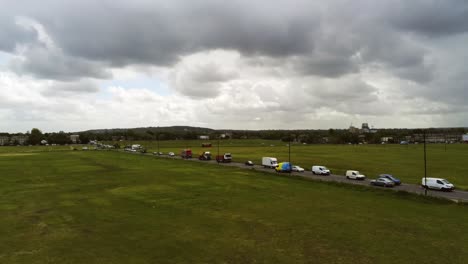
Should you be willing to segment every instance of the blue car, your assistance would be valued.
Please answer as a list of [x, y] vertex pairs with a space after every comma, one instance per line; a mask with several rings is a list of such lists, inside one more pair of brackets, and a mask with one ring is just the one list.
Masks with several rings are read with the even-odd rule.
[[401, 181], [399, 179], [394, 177], [393, 175], [389, 174], [381, 174], [380, 173], [379, 178], [385, 178], [394, 182], [396, 186], [397, 185], [401, 185]]

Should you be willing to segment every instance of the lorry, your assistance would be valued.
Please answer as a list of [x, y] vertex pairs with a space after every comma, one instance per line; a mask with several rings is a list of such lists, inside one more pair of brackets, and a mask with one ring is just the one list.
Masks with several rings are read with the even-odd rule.
[[422, 178], [422, 182], [421, 184], [423, 188], [440, 190], [443, 191], [450, 191], [454, 190], [455, 186], [451, 183], [446, 180], [447, 179], [438, 178]]
[[207, 151], [204, 152], [200, 154], [198, 159], [201, 160], [211, 160], [211, 153]]
[[192, 158], [192, 150], [190, 149], [185, 149], [181, 151], [181, 158], [185, 159], [189, 159]]
[[217, 155], [216, 157], [216, 161], [219, 163], [228, 163], [232, 161], [232, 157], [231, 153], [225, 153], [222, 155]]
[[276, 167], [278, 164], [277, 159], [273, 157], [262, 157], [262, 166], [266, 168], [276, 168]]
[[278, 172], [291, 172], [292, 168], [291, 164], [288, 162], [282, 162], [277, 165], [279, 166], [276, 166], [275, 171]]

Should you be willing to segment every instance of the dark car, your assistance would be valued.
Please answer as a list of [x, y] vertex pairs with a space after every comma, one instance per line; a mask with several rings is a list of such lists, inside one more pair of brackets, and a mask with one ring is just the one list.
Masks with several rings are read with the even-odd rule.
[[372, 180], [371, 179], [370, 184], [375, 186], [390, 187], [394, 187], [395, 185], [396, 184], [392, 181], [388, 179], [384, 178], [377, 178], [379, 179]]
[[245, 164], [247, 166], [254, 166], [254, 163], [251, 161], [246, 161]]
[[394, 182], [396, 186], [397, 185], [401, 185], [401, 180], [397, 178], [396, 179], [393, 175], [389, 174], [381, 174], [380, 173], [379, 178], [385, 178], [390, 180]]

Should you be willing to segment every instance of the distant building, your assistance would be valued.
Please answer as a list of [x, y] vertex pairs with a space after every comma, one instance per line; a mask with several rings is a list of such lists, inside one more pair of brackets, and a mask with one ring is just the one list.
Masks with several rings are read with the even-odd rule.
[[[460, 140], [463, 140], [463, 136], [461, 137], [460, 138], [460, 134], [453, 134], [433, 133], [428, 133], [425, 135], [425, 139], [427, 143], [449, 143], [460, 142]], [[412, 139], [416, 142], [424, 142], [424, 134], [414, 134]]]
[[15, 135], [10, 138], [10, 143], [23, 145], [25, 144], [29, 137], [25, 135]]
[[9, 137], [7, 136], [0, 136], [0, 145], [8, 145], [9, 143]]
[[360, 129], [353, 126], [350, 126], [349, 128], [349, 132], [355, 134], [360, 133]]
[[464, 143], [468, 143], [468, 134], [464, 134], [463, 136], [462, 134], [462, 140]]
[[79, 137], [79, 135], [70, 135], [70, 139], [73, 144], [76, 144], [80, 142]]
[[368, 123], [362, 123], [361, 130], [362, 133], [369, 133], [370, 131], [370, 129]]
[[199, 139], [204, 140], [209, 140], [209, 136], [205, 135], [201, 135], [200, 137], [199, 135]]
[[381, 142], [388, 143], [394, 142], [393, 141], [393, 137], [382, 137], [381, 140]]

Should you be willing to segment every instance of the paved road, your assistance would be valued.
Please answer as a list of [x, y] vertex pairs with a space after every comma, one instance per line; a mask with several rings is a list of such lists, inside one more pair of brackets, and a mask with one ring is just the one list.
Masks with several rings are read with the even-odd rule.
[[[360, 180], [348, 180], [345, 176], [341, 175], [333, 175], [323, 176], [315, 175], [310, 171], [300, 172], [292, 172], [291, 175], [297, 176], [305, 178], [314, 180], [327, 181], [340, 182], [350, 184], [363, 185], [370, 186], [370, 179]], [[455, 190], [451, 192], [446, 192], [434, 190], [427, 190], [427, 195], [437, 197], [448, 199], [457, 202], [468, 202], [468, 192], [466, 191]], [[258, 171], [262, 171], [276, 174], [277, 172], [273, 169], [265, 168], [262, 166], [257, 165], [253, 166], [247, 166], [242, 163], [233, 162], [229, 163], [218, 163], [214, 160], [206, 161], [201, 161], [196, 158], [187, 159], [187, 161], [215, 164], [219, 164], [221, 166], [228, 166], [241, 168], [246, 169], [254, 169]], [[388, 188], [373, 186], [371, 187], [390, 190], [399, 191], [404, 191], [412, 193], [421, 194], [425, 194], [425, 189], [419, 185], [411, 184], [407, 184], [403, 183], [402, 185], [393, 187], [394, 188]], [[165, 158], [182, 159], [178, 156], [172, 157], [164, 156], [154, 156], [156, 157]], [[149, 153], [148, 153], [145, 155], [154, 155]], [[285, 173], [281, 175], [288, 175], [288, 173]]]

